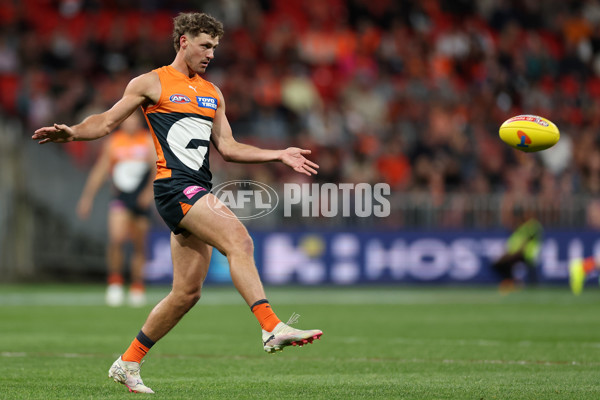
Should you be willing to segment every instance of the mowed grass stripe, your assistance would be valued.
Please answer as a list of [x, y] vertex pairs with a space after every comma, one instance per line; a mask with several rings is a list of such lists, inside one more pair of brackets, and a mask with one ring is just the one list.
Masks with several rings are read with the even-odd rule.
[[[439, 359], [418, 359], [414, 358], [410, 359], [394, 358], [344, 358], [342, 362], [349, 363], [400, 363], [405, 364], [410, 363], [425, 364], [423, 363], [440, 364], [486, 364], [525, 365], [558, 366], [569, 365], [585, 367], [600, 367], [600, 362], [556, 361], [526, 360], [492, 360], [470, 359], [465, 360]], [[102, 359], [106, 358], [106, 354], [59, 353], [45, 352], [32, 353], [20, 352], [1, 352], [0, 357], [9, 358], [64, 358], [68, 359], [73, 358], [95, 358]], [[177, 359], [181, 360], [208, 359], [213, 359], [237, 361], [242, 360], [259, 360], [264, 355], [254, 356], [239, 356], [205, 355], [200, 354], [194, 355], [168, 354], [161, 354], [150, 357], [154, 359]], [[333, 357], [326, 358], [320, 357], [308, 357], [301, 360], [320, 362], [335, 362], [341, 360]], [[286, 361], [300, 360], [300, 358], [286, 355]], [[120, 353], [114, 353], [113, 357], [118, 357]]]

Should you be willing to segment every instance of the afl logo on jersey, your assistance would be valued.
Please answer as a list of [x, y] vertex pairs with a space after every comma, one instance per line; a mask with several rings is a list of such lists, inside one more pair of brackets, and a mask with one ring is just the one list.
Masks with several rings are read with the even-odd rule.
[[188, 103], [191, 101], [187, 96], [179, 94], [174, 94], [169, 97], [171, 102], [181, 104]]

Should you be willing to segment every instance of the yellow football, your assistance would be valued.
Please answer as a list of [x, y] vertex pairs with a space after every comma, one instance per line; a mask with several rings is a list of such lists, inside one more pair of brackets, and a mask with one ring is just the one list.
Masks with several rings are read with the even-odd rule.
[[507, 120], [500, 126], [499, 135], [502, 141], [514, 148], [526, 152], [537, 152], [551, 147], [557, 143], [560, 137], [559, 131], [556, 125], [549, 120], [540, 116], [530, 115], [518, 115]]

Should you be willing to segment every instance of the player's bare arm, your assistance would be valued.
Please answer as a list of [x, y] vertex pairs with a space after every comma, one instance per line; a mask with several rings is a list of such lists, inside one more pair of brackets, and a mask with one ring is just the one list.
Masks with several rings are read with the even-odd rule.
[[317, 174], [318, 165], [304, 157], [311, 154], [311, 150], [292, 147], [282, 150], [268, 150], [237, 142], [233, 137], [232, 130], [225, 114], [225, 103], [223, 95], [219, 88], [215, 86], [215, 88], [219, 94], [219, 103], [213, 123], [211, 139], [219, 152], [223, 157], [227, 161], [242, 163], [257, 163], [273, 161], [279, 161], [289, 166], [296, 171], [308, 175]]
[[89, 175], [77, 206], [77, 214], [82, 219], [87, 219], [91, 212], [96, 194], [109, 175], [111, 162], [108, 142], [103, 145], [102, 151], [98, 159], [94, 165]]
[[160, 81], [156, 73], [151, 72], [135, 78], [131, 80], [125, 90], [123, 97], [110, 109], [104, 113], [91, 115], [79, 124], [70, 127], [64, 124], [55, 124], [49, 127], [44, 127], [37, 130], [31, 138], [41, 144], [50, 142], [61, 143], [76, 141], [84, 141], [97, 139], [105, 136], [109, 134], [138, 108], [143, 105], [150, 105], [156, 103], [160, 96]]

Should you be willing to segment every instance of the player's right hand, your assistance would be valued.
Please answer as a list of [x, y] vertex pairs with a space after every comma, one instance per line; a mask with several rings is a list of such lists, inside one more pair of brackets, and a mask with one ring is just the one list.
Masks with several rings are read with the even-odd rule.
[[49, 142], [61, 143], [70, 142], [74, 140], [74, 133], [73, 129], [66, 125], [62, 124], [55, 124], [51, 127], [44, 127], [39, 129], [35, 131], [32, 137], [33, 140], [38, 140], [38, 144], [43, 144]]

